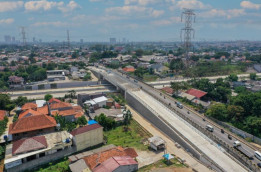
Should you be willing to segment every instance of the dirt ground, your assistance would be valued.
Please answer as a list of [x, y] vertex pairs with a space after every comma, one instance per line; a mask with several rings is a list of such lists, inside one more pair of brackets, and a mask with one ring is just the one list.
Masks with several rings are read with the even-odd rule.
[[149, 172], [190, 172], [194, 171], [190, 168], [181, 168], [170, 167], [166, 168], [159, 168], [153, 169]]

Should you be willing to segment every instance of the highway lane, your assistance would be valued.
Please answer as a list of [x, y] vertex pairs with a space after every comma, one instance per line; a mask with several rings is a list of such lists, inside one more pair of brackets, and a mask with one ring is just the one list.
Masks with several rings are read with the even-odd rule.
[[[121, 78], [124, 77], [125, 82], [130, 81], [138, 87], [143, 89], [147, 91], [151, 94], [155, 96], [167, 104], [170, 104], [170, 106], [179, 112], [183, 114], [194, 121], [202, 127], [204, 127], [209, 124], [210, 125], [214, 127], [214, 131], [213, 134], [214, 134], [219, 138], [228, 144], [232, 147], [233, 147], [233, 142], [237, 140], [234, 135], [231, 134], [232, 138], [231, 141], [228, 137], [228, 134], [226, 130], [225, 129], [225, 133], [221, 133], [221, 129], [216, 126], [217, 125], [212, 125], [213, 122], [212, 122], [207, 119], [202, 115], [197, 114], [192, 111], [188, 108], [184, 106], [184, 108], [182, 109], [178, 108], [175, 103], [176, 100], [173, 98], [168, 96], [164, 96], [164, 94], [160, 95], [159, 91], [155, 91], [155, 89], [132, 78], [130, 78], [123, 74], [116, 72], [118, 71], [113, 71]], [[256, 151], [256, 149], [253, 149], [245, 144], [241, 142], [242, 147], [250, 152], [254, 155], [254, 151]], [[256, 164], [261, 162], [260, 160], [253, 156], [253, 160], [250, 161], [252, 161]], [[203, 119], [204, 118], [207, 120], [203, 121]], [[187, 113], [189, 110], [189, 114]]]
[[[191, 119], [202, 127], [204, 127], [209, 124], [210, 125], [214, 127], [214, 132], [213, 132], [217, 137], [221, 139], [232, 147], [233, 147], [233, 143], [237, 140], [233, 135], [231, 135], [232, 137], [231, 141], [228, 137], [228, 134], [226, 130], [225, 131], [224, 135], [222, 132], [221, 134], [221, 129], [214, 125], [212, 125], [213, 122], [208, 121], [203, 115], [199, 116], [199, 115], [195, 113], [185, 106], [184, 107], [183, 109], [178, 108], [175, 103], [176, 100], [167, 96], [164, 96], [164, 94], [160, 95], [159, 91], [155, 91], [155, 89], [144, 84], [138, 81], [139, 82], [134, 82], [135, 79], [129, 78], [128, 80], [132, 82], [134, 84], [138, 86], [136, 87], [143, 87], [141, 88], [149, 92], [153, 95], [160, 99], [162, 101], [174, 108], [179, 112]], [[254, 155], [254, 151], [256, 151], [256, 149], [252, 149], [252, 148], [243, 143], [241, 143], [242, 147], [250, 152]], [[261, 163], [261, 161], [255, 157], [253, 155], [253, 160], [250, 161], [252, 161], [257, 164], [257, 163]], [[118, 73], [118, 75], [120, 75], [124, 76], [124, 75]], [[207, 120], [205, 121], [203, 121], [203, 118]], [[125, 74], [125, 78], [127, 79], [126, 76]], [[189, 110], [189, 114], [187, 113]]]
[[[240, 169], [239, 171], [244, 171], [239, 165], [232, 161], [231, 160], [226, 154], [220, 152], [222, 152], [218, 146], [216, 146], [212, 145], [214, 141], [207, 141], [211, 139], [209, 139], [200, 132], [196, 132], [193, 128], [185, 126], [184, 125], [182, 121], [183, 120], [178, 120], [178, 119], [171, 115], [172, 114], [174, 115], [175, 113], [168, 109], [163, 105], [154, 102], [154, 98], [149, 98], [145, 99], [147, 92], [143, 97], [139, 92], [137, 88], [141, 88], [139, 84], [141, 84], [143, 88], [141, 89], [146, 89], [146, 91], [153, 91], [153, 88], [149, 87], [143, 87], [142, 83], [140, 83], [136, 81], [130, 81], [131, 78], [127, 78], [121, 74], [117, 73], [111, 72], [106, 69], [105, 70], [109, 71], [107, 73], [102, 70], [98, 71], [101, 73], [105, 76], [106, 79], [110, 78], [112, 83], [117, 83], [117, 85], [124, 86], [128, 90], [136, 94], [136, 96], [141, 96], [142, 101], [144, 98], [148, 104], [149, 106], [153, 101], [154, 103], [151, 107], [161, 115], [169, 122], [171, 122], [171, 125], [175, 127], [179, 126], [179, 130], [183, 130], [182, 135], [183, 133], [186, 137], [186, 138], [190, 140], [194, 140], [195, 145], [204, 151], [203, 152], [216, 161], [220, 164], [225, 164], [226, 169], [235, 169], [233, 170], [231, 171], [237, 171], [236, 169]], [[215, 151], [218, 156], [216, 157], [212, 157], [215, 156]], [[228, 164], [234, 164], [232, 165], [236, 167], [232, 167]], [[177, 123], [181, 123], [178, 126], [177, 125]], [[137, 89], [135, 90], [131, 90], [129, 89]], [[191, 125], [189, 124], [185, 124], [189, 126]]]

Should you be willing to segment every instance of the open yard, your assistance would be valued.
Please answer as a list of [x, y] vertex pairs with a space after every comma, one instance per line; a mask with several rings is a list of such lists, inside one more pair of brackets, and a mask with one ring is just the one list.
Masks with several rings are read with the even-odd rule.
[[158, 172], [167, 171], [165, 172], [179, 171], [188, 172], [192, 170], [186, 167], [188, 166], [186, 166], [179, 162], [178, 159], [174, 158], [175, 159], [171, 159], [168, 163], [168, 161], [164, 159], [162, 159], [154, 163], [143, 167], [138, 170], [140, 172]]
[[152, 137], [152, 135], [141, 126], [134, 120], [132, 120], [128, 127], [129, 127], [128, 131], [125, 131], [124, 128], [126, 126], [122, 126], [116, 127], [116, 128], [109, 131], [105, 131], [104, 134], [107, 138], [107, 144], [113, 144], [117, 146], [128, 147], [132, 147], [141, 150], [148, 150], [148, 145], [143, 144], [145, 141], [146, 143], [147, 138]]

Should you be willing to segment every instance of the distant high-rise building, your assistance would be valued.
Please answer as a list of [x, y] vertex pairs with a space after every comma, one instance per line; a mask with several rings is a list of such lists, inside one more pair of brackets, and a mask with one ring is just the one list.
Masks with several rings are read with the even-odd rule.
[[12, 37], [12, 43], [15, 43], [16, 41], [15, 37]]
[[6, 43], [11, 43], [11, 36], [10, 35], [6, 35], [4, 36], [5, 42]]
[[110, 44], [116, 44], [116, 38], [110, 38]]
[[33, 38], [33, 43], [37, 42], [36, 41], [36, 38], [34, 36]]
[[125, 43], [126, 43], [126, 38], [123, 38], [122, 42]]
[[83, 43], [83, 39], [80, 39], [80, 43], [82, 44]]

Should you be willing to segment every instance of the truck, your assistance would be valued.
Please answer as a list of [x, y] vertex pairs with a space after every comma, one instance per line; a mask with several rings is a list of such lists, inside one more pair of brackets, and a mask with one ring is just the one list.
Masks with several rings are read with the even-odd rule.
[[236, 149], [246, 156], [247, 158], [252, 159], [253, 159], [253, 154], [247, 150], [243, 147], [242, 147], [241, 143], [237, 140], [235, 141], [234, 141], [233, 145], [235, 149]]

